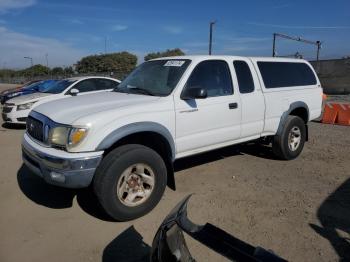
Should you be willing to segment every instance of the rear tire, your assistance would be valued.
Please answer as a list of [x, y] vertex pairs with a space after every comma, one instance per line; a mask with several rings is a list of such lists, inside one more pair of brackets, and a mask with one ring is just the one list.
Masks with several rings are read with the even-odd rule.
[[286, 120], [282, 131], [280, 135], [274, 135], [272, 143], [272, 149], [275, 156], [281, 159], [286, 160], [290, 160], [294, 159], [299, 156], [303, 149], [306, 138], [306, 129], [304, 121], [300, 117], [296, 116], [289, 115]]
[[167, 182], [167, 171], [166, 166], [161, 156], [153, 150], [145, 146], [134, 144], [130, 144], [121, 146], [113, 150], [104, 158], [96, 171], [93, 185], [95, 193], [105, 211], [114, 219], [118, 221], [125, 221], [135, 219], [149, 212], [158, 204], [164, 192]]

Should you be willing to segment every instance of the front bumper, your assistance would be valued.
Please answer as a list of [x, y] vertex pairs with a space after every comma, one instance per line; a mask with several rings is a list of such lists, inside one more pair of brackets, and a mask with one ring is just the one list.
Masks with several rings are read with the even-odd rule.
[[33, 172], [44, 179], [47, 183], [63, 187], [72, 188], [81, 188], [89, 186], [93, 178], [96, 169], [102, 158], [103, 151], [83, 153], [71, 153], [56, 149], [42, 146], [35, 142], [25, 133], [22, 143], [22, 158], [25, 165]]
[[26, 124], [26, 119], [28, 115], [31, 110], [30, 109], [17, 111], [17, 106], [13, 105], [9, 106], [6, 104], [5, 104], [2, 109], [2, 118], [4, 122], [16, 124]]

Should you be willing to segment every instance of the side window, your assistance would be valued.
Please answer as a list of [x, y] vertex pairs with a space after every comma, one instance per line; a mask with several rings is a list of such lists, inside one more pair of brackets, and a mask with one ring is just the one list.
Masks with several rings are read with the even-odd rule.
[[97, 90], [103, 90], [112, 89], [116, 88], [119, 84], [120, 83], [107, 79], [95, 79], [96, 89]]
[[315, 85], [317, 82], [315, 75], [311, 69], [307, 64], [298, 62], [258, 62], [258, 66], [260, 71], [266, 88], [280, 88], [287, 87], [300, 86]]
[[88, 79], [80, 82], [73, 86], [72, 88], [78, 89], [80, 94], [81, 93], [95, 91], [96, 91], [96, 87], [94, 79]]
[[244, 94], [246, 93], [250, 93], [254, 91], [254, 83], [250, 68], [249, 69], [249, 65], [244, 61], [234, 61], [234, 66], [236, 73], [238, 81], [239, 89], [240, 93]]
[[224, 96], [233, 94], [233, 90], [231, 77], [228, 65], [225, 61], [215, 60], [210, 60], [208, 61], [204, 61], [198, 64], [187, 81], [186, 88], [199, 87], [206, 89], [208, 97]]

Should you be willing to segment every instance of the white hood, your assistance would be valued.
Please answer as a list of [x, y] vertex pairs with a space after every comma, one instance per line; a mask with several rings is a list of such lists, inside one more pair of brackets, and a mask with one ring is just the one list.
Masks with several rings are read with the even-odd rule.
[[73, 97], [65, 98], [45, 103], [34, 108], [35, 111], [44, 115], [56, 122], [66, 124], [72, 124], [76, 120], [80, 118], [104, 111], [113, 110], [124, 107], [157, 101], [160, 97], [148, 96], [146, 95], [130, 94], [115, 92], [102, 92], [93, 94], [81, 95]]
[[23, 104], [39, 100], [41, 100], [45, 97], [47, 97], [52, 95], [54, 94], [46, 93], [42, 93], [39, 92], [35, 93], [19, 96], [9, 100], [5, 103], [13, 103], [16, 105]]

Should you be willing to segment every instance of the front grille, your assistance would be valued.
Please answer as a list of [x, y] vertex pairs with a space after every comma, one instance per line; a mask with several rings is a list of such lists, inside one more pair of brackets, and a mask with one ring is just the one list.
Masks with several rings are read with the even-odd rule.
[[3, 113], [10, 113], [12, 111], [13, 107], [3, 107]]
[[43, 123], [40, 121], [30, 116], [27, 119], [26, 125], [27, 127], [27, 131], [30, 136], [39, 141], [43, 142], [43, 137], [44, 139], [43, 132]]
[[26, 122], [26, 117], [21, 117], [16, 119], [18, 120], [16, 121], [22, 122]]

